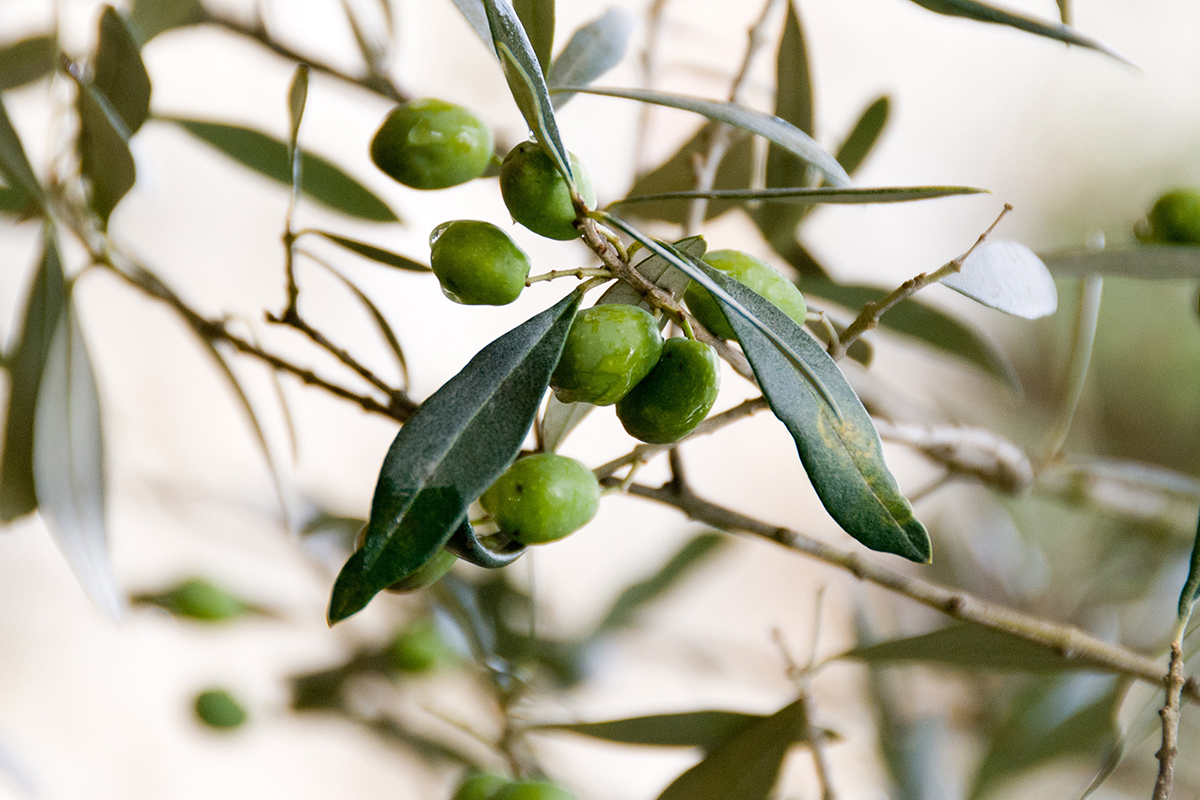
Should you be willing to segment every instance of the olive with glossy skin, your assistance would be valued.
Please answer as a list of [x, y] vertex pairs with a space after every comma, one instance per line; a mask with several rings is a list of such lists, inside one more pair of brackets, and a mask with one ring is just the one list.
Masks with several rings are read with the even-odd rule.
[[[703, 260], [716, 269], [727, 274], [765, 298], [802, 326], [808, 311], [803, 295], [792, 282], [768, 264], [744, 252], [733, 250], [718, 250], [707, 253]], [[694, 281], [686, 289], [684, 297], [689, 310], [713, 335], [726, 339], [735, 338], [735, 333], [710, 292]]]
[[210, 689], [197, 695], [194, 701], [194, 711], [197, 718], [206, 725], [214, 729], [230, 730], [240, 727], [247, 720], [247, 713], [240, 703], [227, 691], [223, 689]]
[[576, 795], [561, 787], [549, 781], [524, 781], [511, 784], [494, 796], [493, 800], [577, 800]]
[[615, 303], [596, 305], [577, 314], [566, 340], [562, 354], [550, 382], [561, 402], [585, 402], [600, 406], [615, 404], [651, 371], [660, 356], [663, 340], [656, 321], [652, 314], [637, 306]]
[[453, 796], [452, 800], [493, 800], [500, 791], [512, 783], [509, 779], [490, 773], [476, 773], [464, 779]]
[[593, 518], [598, 508], [600, 492], [599, 485], [591, 470], [577, 460], [551, 453], [543, 453], [525, 457], [514, 463], [480, 498], [481, 506], [494, 517], [501, 531], [516, 541], [529, 545], [542, 544], [560, 539], [581, 528]]
[[1186, 244], [1200, 244], [1200, 191], [1188, 188], [1177, 188], [1165, 193], [1157, 199], [1148, 215], [1144, 225], [1137, 230], [1138, 238], [1146, 242], [1152, 242]]
[[[505, 158], [501, 167], [499, 182], [503, 199], [513, 219], [535, 233], [551, 239], [566, 240], [577, 238], [581, 233], [574, 227], [576, 213], [567, 183], [552, 159], [536, 142], [528, 141], [516, 146]], [[574, 154], [569, 153], [569, 162], [578, 192], [589, 208], [595, 208], [596, 198], [589, 174]]]
[[392, 110], [374, 136], [370, 146], [371, 159], [380, 169], [398, 182], [413, 188], [425, 190], [440, 189], [464, 183], [482, 175], [492, 158], [494, 151], [493, 135], [488, 125], [467, 108], [436, 99], [426, 98], [411, 101]]
[[445, 549], [441, 549], [428, 561], [406, 577], [388, 586], [386, 590], [393, 593], [409, 593], [430, 586], [442, 578], [453, 566], [457, 559], [454, 554]]
[[717, 397], [720, 380], [719, 362], [713, 348], [701, 342], [677, 337], [666, 340], [660, 359], [652, 371], [624, 398], [616, 404], [616, 414], [629, 434], [647, 443], [664, 444], [675, 442], [690, 432], [707, 416]]
[[475, 220], [454, 220], [438, 226], [430, 235], [431, 267], [441, 284], [444, 293], [455, 302], [471, 305], [505, 305], [514, 301], [523, 290], [530, 268], [529, 256], [503, 231], [491, 223]]
[[456, 660], [456, 655], [443, 638], [431, 619], [422, 619], [399, 631], [388, 645], [387, 652], [388, 665], [397, 672], [414, 673], [427, 673]]

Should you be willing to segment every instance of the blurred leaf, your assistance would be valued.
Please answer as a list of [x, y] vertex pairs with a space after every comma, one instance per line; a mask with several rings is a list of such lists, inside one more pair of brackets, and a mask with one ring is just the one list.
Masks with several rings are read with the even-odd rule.
[[381, 3], [385, 16], [385, 28], [382, 41], [376, 36], [372, 36], [365, 30], [349, 0], [340, 0], [347, 21], [350, 27], [361, 57], [370, 72], [379, 72], [381, 65], [387, 58], [387, 43], [391, 42], [392, 38], [393, 23], [390, 6], [385, 0]]
[[[632, 197], [693, 190], [696, 184], [695, 158], [708, 156], [709, 141], [718, 123], [708, 122], [668, 160], [658, 167], [638, 177], [629, 192]], [[750, 186], [753, 172], [753, 137], [739, 133], [727, 151], [718, 168], [713, 185], [716, 190], [740, 190]], [[688, 212], [687, 204], [665, 201], [639, 203], [628, 208], [627, 213], [646, 220], [659, 220], [683, 225], [686, 221]], [[708, 204], [705, 219], [710, 220], [743, 203], [732, 201], [716, 201]]]
[[399, 341], [391, 326], [384, 315], [371, 299], [364, 293], [348, 278], [339, 271], [327, 265], [331, 273], [340, 280], [356, 297], [368, 311], [396, 360], [404, 386], [407, 386], [409, 379], [407, 360]]
[[207, 20], [209, 16], [200, 0], [133, 0], [129, 18], [132, 32], [136, 35], [139, 45], [143, 45], [151, 39], [167, 30], [199, 24]]
[[573, 180], [566, 149], [561, 140], [551, 100], [547, 88], [542, 65], [510, 0], [483, 0], [495, 50], [499, 58], [514, 100], [539, 144], [555, 163], [559, 170], [569, 181]]
[[7, 114], [2, 98], [0, 98], [0, 174], [5, 178], [10, 190], [23, 190], [27, 197], [44, 209], [46, 205], [44, 193], [34, 174], [18, 135]]
[[542, 445], [547, 452], [556, 452], [566, 438], [591, 412], [596, 407], [589, 403], [563, 403], [551, 394], [542, 418]]
[[527, 34], [543, 75], [547, 74], [551, 66], [555, 27], [555, 0], [512, 0], [513, 7]]
[[971, 669], [1030, 672], [1036, 673], [1072, 671], [1110, 672], [1110, 667], [1077, 655], [1066, 655], [1053, 648], [1039, 645], [990, 628], [969, 624], [957, 624], [926, 634], [883, 642], [851, 650], [838, 657], [859, 660], [875, 665], [902, 663], [934, 664]]
[[665, 789], [657, 800], [767, 800], [777, 779], [784, 759], [793, 742], [802, 738], [808, 727], [802, 704], [797, 700], [773, 715], [754, 722], [709, 752], [703, 760], [680, 776]]
[[748, 288], [718, 270], [706, 267], [709, 277], [756, 316], [801, 357], [833, 399], [833, 403], [823, 401], [810, 381], [801, 380], [795, 365], [778, 346], [720, 296], [714, 295], [748, 358], [770, 407], [795, 439], [800, 457], [815, 490], [828, 512], [846, 532], [871, 549], [896, 554], [920, 563], [928, 563], [931, 557], [929, 535], [915, 516], [884, 461], [880, 439], [867, 412], [835, 363], [820, 345], [787, 315]]
[[1178, 603], [1178, 619], [1185, 623], [1190, 618], [1193, 606], [1200, 594], [1200, 521], [1198, 521], [1196, 538], [1192, 550], [1188, 575]]
[[245, 601], [227, 589], [205, 578], [195, 577], [184, 580], [164, 592], [134, 596], [131, 601], [136, 605], [152, 605], [163, 609], [176, 616], [211, 623], [224, 622], [244, 616], [262, 613], [262, 610]]
[[[602, 722], [546, 725], [536, 726], [535, 731], [565, 731], [621, 744], [676, 747], [697, 747], [709, 752], [753, 726], [768, 720], [767, 716], [720, 710], [707, 710], [681, 713], [656, 715]], [[794, 729], [793, 743], [807, 742], [807, 725]], [[833, 731], [821, 730], [824, 738], [837, 738]]]
[[732, 201], [761, 201], [800, 206], [809, 206], [817, 204], [856, 204], [905, 202], [951, 196], [982, 193], [988, 191], [972, 187], [950, 186], [924, 186], [920, 187], [838, 188], [787, 187], [756, 189], [716, 189], [705, 191], [674, 191], [643, 195], [632, 195], [617, 201], [611, 205], [637, 204], [670, 200], [691, 200], [697, 198]]
[[570, 87], [571, 90], [598, 95], [623, 98], [690, 111], [762, 136], [782, 147], [821, 172], [830, 184], [837, 187], [850, 186], [850, 178], [838, 162], [809, 136], [793, 125], [777, 117], [733, 103], [707, 100], [643, 90], [607, 89], [580, 87]]
[[1009, 314], [1027, 319], [1037, 319], [1051, 314], [1057, 309], [1057, 293], [1054, 281], [1046, 267], [1033, 251], [1021, 244], [1011, 241], [988, 241], [976, 247], [964, 261], [960, 272], [942, 279], [941, 283], [982, 304]]
[[848, 136], [836, 153], [837, 160], [849, 174], [854, 174], [874, 148], [889, 118], [890, 98], [885, 95], [878, 98], [865, 109]]
[[1122, 689], [1115, 678], [1081, 680], [1077, 677], [1064, 679], [1057, 678], [1037, 681], [1018, 694], [1010, 708], [1008, 716], [992, 733], [989, 749], [977, 773], [969, 795], [970, 800], [982, 797], [1004, 780], [1039, 765], [1068, 756], [1084, 756], [1100, 760], [1118, 738], [1114, 716]]
[[311, 71], [308, 65], [300, 64], [295, 70], [289, 92], [289, 124], [288, 159], [292, 172], [292, 184], [297, 190], [302, 186], [301, 173], [302, 165], [300, 159], [296, 158], [298, 150], [298, 136], [306, 104]]
[[[864, 337], [860, 337], [850, 345], [846, 352], [846, 356], [866, 367], [869, 367], [873, 360], [874, 352], [874, 346]], [[811, 334], [827, 349], [831, 340], [825, 326], [819, 322], [807, 322], [804, 328]], [[848, 326], [840, 321], [833, 320], [830, 314], [825, 314], [840, 339]]]
[[64, 274], [53, 234], [48, 229], [43, 236], [43, 252], [24, 311], [20, 337], [9, 355], [10, 388], [5, 431], [3, 458], [0, 464], [0, 519], [11, 521], [35, 510], [37, 506], [33, 468], [34, 427], [38, 391], [50, 352], [50, 348], [65, 302]]
[[126, 128], [125, 139], [136, 133], [149, 115], [151, 82], [141, 58], [138, 45], [122, 18], [112, 7], [105, 5], [99, 22], [98, 43], [93, 70], [93, 85], [108, 101]]
[[411, 272], [431, 272], [430, 267], [424, 264], [395, 253], [358, 240], [352, 239], [321, 230], [313, 230], [312, 232], [342, 247], [368, 259], [384, 265]]
[[80, 82], [78, 86], [77, 106], [80, 119], [80, 130], [78, 140], [82, 173], [88, 184], [90, 206], [105, 227], [112, 212], [136, 182], [136, 167], [128, 145], [128, 131], [124, 122], [105, 97], [88, 84]]
[[50, 346], [38, 391], [34, 418], [33, 475], [39, 509], [53, 538], [87, 594], [101, 611], [115, 620], [123, 614], [124, 600], [113, 576], [107, 546], [103, 441], [98, 393], [83, 335], [68, 295]]
[[[286, 144], [263, 133], [239, 126], [174, 117], [156, 117], [164, 121], [173, 123], [247, 167], [286, 186], [291, 186], [292, 176]], [[338, 167], [318, 156], [302, 151], [303, 193], [330, 208], [351, 216], [377, 222], [395, 222], [399, 219], [386, 203]]]
[[22, 190], [0, 185], [0, 213], [23, 215], [29, 213], [33, 210], [32, 204], [27, 194]]
[[[601, 16], [577, 30], [551, 66], [547, 79], [549, 87], [588, 85], [617, 65], [624, 57], [634, 25], [634, 18], [623, 9], [611, 8]], [[555, 110], [559, 109], [573, 97], [574, 93], [554, 93], [551, 98]]]
[[38, 35], [0, 46], [0, 91], [10, 90], [40, 79], [54, 72], [58, 53], [57, 39], [52, 35]]
[[486, 10], [482, 0], [453, 0], [455, 5], [485, 45], [494, 52], [494, 47]]
[[400, 430], [385, 459], [375, 491], [365, 544], [351, 556], [335, 582], [328, 615], [332, 624], [363, 608], [375, 594], [416, 570], [440, 549], [465, 519], [469, 504], [479, 497], [514, 460], [534, 420], [581, 297], [573, 292], [554, 306], [500, 337], [477, 354], [466, 367], [424, 402]]
[[[1020, 386], [1014, 369], [1003, 355], [971, 328], [934, 308], [909, 299], [890, 310], [881, 320], [881, 327], [915, 338], [937, 349], [959, 357], [980, 368], [1014, 390], [1019, 390]], [[805, 294], [824, 298], [855, 311], [872, 302], [876, 302], [888, 295], [887, 291], [865, 286], [839, 285], [827, 280], [806, 278], [799, 283]]]
[[1071, 7], [1070, 0], [1056, 0], [1058, 6], [1060, 10], [1060, 16], [1061, 20], [1064, 25], [1071, 25]]
[[1041, 20], [1020, 15], [973, 0], [911, 0], [922, 7], [943, 15], [964, 17], [978, 21], [1005, 25], [1033, 34], [1095, 50], [1132, 66], [1136, 66], [1121, 54], [1096, 39], [1084, 35], [1065, 24]]
[[616, 600], [596, 629], [596, 633], [606, 633], [629, 625], [644, 607], [673, 589], [697, 567], [701, 565], [726, 543], [726, 538], [719, 533], [705, 533], [692, 538], [663, 565], [656, 573], [626, 588]]
[[1090, 274], [1113, 275], [1152, 280], [1200, 277], [1200, 246], [1169, 244], [1157, 245], [1142, 245], [1124, 248], [1096, 249], [1068, 249], [1039, 254], [1049, 270], [1054, 277], [1085, 277]]

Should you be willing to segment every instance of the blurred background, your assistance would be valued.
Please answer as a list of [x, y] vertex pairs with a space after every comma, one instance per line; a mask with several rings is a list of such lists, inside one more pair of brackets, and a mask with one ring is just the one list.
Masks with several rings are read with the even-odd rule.
[[[114, 624], [92, 606], [36, 514], [0, 531], [0, 733], [0, 798], [450, 797], [463, 759], [425, 754], [413, 742], [428, 736], [492, 770], [505, 764], [463, 728], [498, 735], [498, 715], [475, 667], [464, 662], [420, 674], [371, 669], [350, 678], [339, 709], [296, 710], [298, 677], [338, 669], [431, 612], [433, 595], [385, 596], [331, 631], [324, 612], [353, 518], [363, 518], [395, 425], [245, 359], [230, 360], [262, 425], [281, 490], [228, 383], [177, 316], [98, 269], [82, 275], [75, 294], [100, 388], [108, 469], [110, 550], [118, 584], [128, 596], [158, 595], [193, 575], [212, 579], [262, 611], [221, 625], [196, 622], [143, 602]], [[799, 1], [814, 86], [816, 139], [832, 150], [875, 97], [890, 96], [890, 122], [855, 180], [862, 186], [949, 184], [985, 187], [991, 194], [899, 205], [818, 207], [804, 222], [801, 240], [836, 280], [890, 287], [963, 253], [1008, 202], [1015, 207], [995, 235], [1047, 252], [1103, 240], [1111, 247], [1133, 244], [1133, 226], [1165, 188], [1200, 184], [1200, 5], [1182, 0], [1078, 0], [1073, 23], [1138, 66], [1006, 28], [932, 14], [905, 0]], [[1104, 485], [1058, 473], [1017, 498], [965, 480], [936, 489], [915, 504], [934, 537], [936, 564], [916, 572], [1158, 655], [1169, 636], [1194, 530], [1200, 397], [1196, 280], [1106, 279], [1092, 367], [1064, 452], [1155, 466], [1148, 491], [1124, 462]], [[629, 623], [571, 650], [566, 674], [540, 680], [517, 713], [530, 722], [576, 722], [714, 707], [769, 715], [795, 697], [785, 659], [822, 661], [855, 645], [857, 617], [882, 637], [917, 634], [943, 624], [933, 612], [858, 585], [851, 577], [761, 541], [728, 537]], [[1079, 796], [1111, 749], [1104, 737], [1078, 736], [1053, 759], [994, 755], [996, 740], [1035, 743], [1048, 708], [1066, 715], [1112, 690], [1109, 683], [899, 667], [878, 671], [836, 660], [813, 678], [813, 722], [840, 735], [826, 750], [839, 797]], [[289, 193], [165, 121], [151, 119], [132, 142], [139, 181], [111, 218], [110, 235], [152, 267], [195, 309], [323, 374], [357, 387], [354, 376], [298, 336], [263, 321], [285, 304], [282, 234]], [[937, 286], [921, 298], [967, 324], [1014, 366], [1022, 391], [898, 335], [872, 333], [873, 365], [846, 367], [899, 421], [980, 426], [1016, 443], [1037, 463], [1063, 407], [1078, 281], [1062, 279], [1058, 314], [1034, 323], [1004, 317]], [[335, 0], [205, 0], [206, 8], [230, 22], [167, 30], [144, 45], [154, 113], [240, 124], [286, 140], [293, 61], [232, 29], [261, 18], [272, 42], [356, 76], [362, 62], [344, 6]], [[366, 146], [393, 102], [319, 72], [313, 75], [300, 143], [355, 176], [403, 218], [401, 224], [368, 223], [301, 200], [296, 224], [328, 229], [426, 262], [429, 230], [447, 219], [482, 218], [506, 228], [542, 271], [591, 266], [583, 244], [551, 242], [511, 224], [492, 179], [425, 194], [394, 184], [371, 164]], [[560, 643], [587, 638], [627, 586], [652, 575], [702, 529], [668, 508], [616, 495], [586, 529], [505, 569], [504, 592], [535, 597], [538, 632]], [[655, 89], [725, 99], [762, 4], [693, 0], [558, 2], [556, 45], [611, 6], [635, 21], [628, 54], [600, 85], [643, 86], [652, 17], [657, 20], [651, 71]], [[473, 108], [493, 126], [501, 153], [527, 135], [496, 63], [449, 0], [390, 0], [391, 30], [378, 0], [347, 3], [372, 38], [389, 44], [386, 70], [410, 97], [437, 96]], [[454, 306], [429, 276], [394, 270], [312, 243], [380, 307], [405, 349], [413, 398], [428, 397], [488, 341], [559, 299], [566, 286], [541, 283], [506, 308]], [[762, 414], [682, 449], [690, 480], [704, 497], [859, 551], [819, 507], [782, 425]], [[701, 126], [697, 116], [580, 95], [558, 117], [565, 143], [589, 167], [601, 204], [623, 197], [637, 174], [666, 161]], [[697, 750], [623, 747], [563, 733], [530, 736], [541, 766], [585, 800], [650, 798], [699, 757]], [[390, 381], [399, 377], [369, 317], [344, 286], [310, 260], [298, 268], [306, 317]], [[58, 161], [72, 134], [73, 85], [60, 74], [4, 92], [4, 102], [40, 176]], [[93, 49], [102, 4], [81, 0], [3, 0], [0, 38], [5, 44], [58, 27], [64, 52], [85, 64]], [[13, 343], [41, 241], [37, 223], [0, 217], [0, 319]], [[594, 413], [563, 450], [595, 467], [633, 446], [610, 413]], [[1130, 736], [1127, 758], [1097, 797], [1149, 796], [1157, 741]], [[742, 248], [785, 270], [744, 213], [734, 210], [704, 227], [710, 248]], [[217, 732], [196, 722], [192, 698], [214, 685], [228, 689], [249, 713], [243, 727]], [[940, 479], [939, 469], [906, 447], [886, 445], [903, 489], [918, 496]], [[788, 759], [779, 797], [815, 797], [818, 790], [808, 752], [798, 748]], [[775, 38], [754, 61], [747, 103], [771, 110]], [[1179, 795], [1200, 791], [1194, 722], [1185, 712]], [[897, 740], [928, 768], [917, 795], [895, 784]], [[727, 369], [718, 410], [753, 396], [753, 389]], [[1050, 0], [1009, 0], [1006, 7], [1050, 20], [1059, 12]], [[495, 577], [460, 564], [453, 576], [470, 586]], [[86, 267], [81, 249], [64, 247], [68, 275]], [[652, 485], [668, 476], [662, 458], [638, 474]], [[1146, 693], [1126, 701], [1121, 720], [1136, 718]], [[651, 221], [646, 230], [669, 236], [679, 227]]]

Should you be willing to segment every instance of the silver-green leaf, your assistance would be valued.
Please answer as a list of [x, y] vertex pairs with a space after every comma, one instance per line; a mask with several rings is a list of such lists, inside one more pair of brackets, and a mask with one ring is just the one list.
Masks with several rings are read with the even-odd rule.
[[1057, 309], [1057, 292], [1053, 278], [1041, 259], [1028, 247], [1012, 241], [995, 241], [982, 243], [965, 259], [959, 272], [942, 279], [941, 283], [984, 305], [1021, 318], [1035, 319], [1050, 315]]
[[[623, 9], [612, 8], [596, 19], [577, 30], [552, 65], [546, 81], [551, 89], [563, 86], [586, 86], [613, 68], [624, 58], [634, 25], [633, 17]], [[555, 109], [559, 109], [576, 95], [572, 93], [556, 93], [551, 94]]]

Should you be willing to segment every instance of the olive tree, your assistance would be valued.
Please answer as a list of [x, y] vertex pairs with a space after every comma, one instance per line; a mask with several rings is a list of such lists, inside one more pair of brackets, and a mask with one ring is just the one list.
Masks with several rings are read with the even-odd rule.
[[[85, 285], [103, 276], [140, 302], [165, 309], [213, 361], [249, 422], [278, 494], [280, 533], [315, 562], [334, 553], [326, 582], [329, 637], [370, 606], [394, 631], [386, 638], [364, 633], [338, 664], [284, 676], [295, 716], [338, 716], [404, 751], [459, 800], [535, 800], [608, 796], [563, 778], [549, 741], [568, 738], [646, 748], [688, 748], [696, 758], [645, 795], [669, 800], [846, 794], [845, 736], [815, 679], [853, 662], [846, 684], [870, 714], [878, 778], [874, 793], [906, 798], [1001, 794], [1037, 767], [1072, 764], [1078, 792], [1163, 797], [1200, 786], [1184, 705], [1200, 693], [1187, 668], [1189, 620], [1200, 586], [1200, 566], [1192, 546], [1197, 464], [1169, 453], [1131, 458], [1089, 456], [1072, 430], [1099, 335], [1103, 276], [1187, 280], [1200, 273], [1200, 193], [1176, 188], [1152, 206], [1132, 241], [1039, 253], [1002, 235], [1011, 206], [993, 196], [988, 219], [954, 257], [888, 287], [886, 273], [860, 283], [842, 278], [806, 240], [808, 214], [821, 205], [903, 204], [983, 194], [987, 188], [953, 184], [871, 185], [854, 179], [889, 126], [890, 97], [869, 101], [838, 142], [819, 141], [810, 54], [799, 0], [764, 0], [750, 24], [744, 54], [722, 97], [666, 92], [654, 67], [670, 3], [659, 0], [635, 15], [605, 8], [576, 31], [556, 31], [555, 0], [453, 0], [468, 25], [442, 38], [445, 57], [473, 48], [505, 82], [525, 130], [505, 130], [455, 96], [421, 97], [393, 51], [406, 4], [334, 2], [358, 48], [353, 68], [324, 59], [321, 41], [293, 41], [264, 16], [193, 0], [136, 0], [89, 8], [92, 35], [82, 47], [56, 25], [0, 48], [0, 90], [39, 85], [53, 133], [46, 153], [0, 102], [0, 204], [6, 231], [40, 230], [4, 357], [9, 389], [0, 479], [0, 515], [10, 523], [37, 512], [95, 605], [112, 618], [151, 605], [199, 625], [273, 616], [269, 602], [243, 597], [204, 577], [135, 588], [116, 580], [109, 561], [105, 446], [104, 361], [89, 350]], [[648, 607], [727, 558], [734, 538], [770, 542], [776, 561], [819, 561], [837, 586], [859, 585], [849, 646], [801, 645], [777, 634], [777, 673], [790, 688], [775, 708], [665, 707], [609, 719], [569, 717], [553, 709], [606, 676], [596, 648], [624, 632], [655, 632]], [[143, 127], [167, 127], [275, 184], [286, 205], [273, 277], [277, 301], [251, 322], [208, 310], [122, 231], [120, 204], [138, 185]], [[626, 501], [669, 508], [698, 525], [674, 554], [622, 589], [587, 630], [547, 627], [548, 603], [520, 565], [588, 524], [606, 504]], [[211, 117], [157, 109], [142, 49], [158, 36], [181, 42], [218, 31], [288, 62], [291, 82], [276, 98], [283, 137]], [[276, 439], [297, 393], [324, 395], [393, 427], [368, 506], [335, 509], [289, 485]], [[694, 476], [702, 443], [770, 415], [791, 440], [807, 482], [782, 492], [783, 504], [813, 494], [824, 516], [806, 530], [753, 513], [761, 498], [730, 504]], [[486, 331], [463, 368], [426, 392], [409, 381], [409, 356], [458, 334], [446, 326], [426, 339], [401, 335], [387, 303], [351, 270], [365, 262], [396, 275], [427, 305], [512, 306], [519, 322]], [[699, 127], [670, 154], [615, 181], [575, 153], [558, 117], [568, 103], [616, 137], [644, 145], [654, 108], [672, 108]], [[1009, 29], [1013, 42], [1038, 37], [1096, 70], [1135, 71], [1121, 52], [1071, 26], [1071, 3], [1059, 0], [1060, 20], [1030, 16], [974, 0], [912, 0], [927, 11]], [[379, 168], [369, 179], [309, 149], [310, 84], [389, 104], [371, 136], [343, 136], [338, 149]], [[363, 683], [389, 692], [434, 672], [468, 685], [487, 730], [446, 718], [432, 730], [360, 700]], [[952, 411], [953, 380], [920, 387], [942, 411], [907, 415], [894, 365], [917, 353], [933, 375], [969, 375], [981, 396], [1024, 397], [989, 425]], [[1019, 321], [1012, 339], [1064, 344], [1066, 374], [1015, 356], [924, 290], [937, 284]], [[455, 217], [419, 234], [429, 245], [396, 247], [389, 234], [435, 196], [505, 211], [485, 219]], [[256, 713], [228, 689], [213, 686], [191, 699], [197, 718], [212, 729], [236, 730]], [[358, 305], [355, 324], [314, 322], [307, 297], [336, 289]], [[598, 86], [638, 42], [643, 51], [640, 87]], [[1019, 524], [1032, 540], [1056, 529], [1065, 539], [1027, 548], [980, 541]], [[900, 452], [933, 480], [904, 492], [887, 459]], [[246, 382], [243, 364], [261, 365], [278, 391], [277, 413]], [[603, 424], [615, 457], [570, 443]], [[964, 484], [977, 493], [959, 525], [944, 511]], [[616, 129], [620, 102], [645, 110], [631, 130]], [[750, 236], [726, 244], [720, 219], [738, 219]], [[974, 754], [964, 760], [949, 731], [970, 732]], [[816, 591], [812, 608], [787, 610], [807, 618], [830, 616]], [[757, 72], [771, 75], [767, 106], [754, 85]], [[1017, 588], [1038, 569], [1050, 577], [1028, 592]], [[706, 475], [734, 466], [705, 462]], [[1058, 288], [1074, 297], [1060, 312]]]

